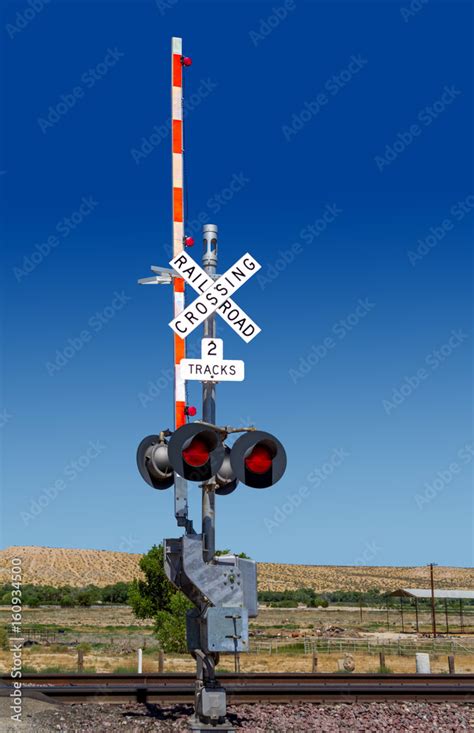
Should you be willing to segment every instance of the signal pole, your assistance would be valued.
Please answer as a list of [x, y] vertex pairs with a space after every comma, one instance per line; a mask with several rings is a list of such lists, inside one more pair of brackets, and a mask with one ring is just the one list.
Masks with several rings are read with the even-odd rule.
[[[202, 484], [202, 531], [204, 542], [203, 556], [206, 562], [210, 562], [215, 554], [215, 496], [216, 482], [213, 478]], [[203, 268], [210, 277], [214, 278], [217, 273], [217, 237], [218, 229], [216, 225], [206, 224], [203, 228], [203, 255], [202, 260]], [[216, 382], [202, 382], [202, 407], [203, 421], [215, 425], [216, 421]], [[215, 313], [205, 320], [203, 326], [203, 338], [216, 338], [216, 332]]]

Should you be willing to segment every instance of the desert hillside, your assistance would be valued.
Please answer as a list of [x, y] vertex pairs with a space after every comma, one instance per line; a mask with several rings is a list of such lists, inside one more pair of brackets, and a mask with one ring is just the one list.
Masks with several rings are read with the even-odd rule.
[[[10, 578], [11, 558], [22, 557], [23, 583], [80, 586], [90, 584], [101, 586], [131, 580], [140, 574], [138, 563], [141, 555], [121, 552], [40, 547], [10, 547], [0, 551], [0, 583], [8, 583]], [[258, 563], [259, 590], [279, 590], [311, 587], [320, 592], [339, 590], [354, 590], [365, 591], [375, 587], [381, 590], [392, 590], [399, 587], [429, 587], [429, 572], [427, 567], [395, 567], [294, 565], [271, 563]], [[436, 584], [438, 588], [474, 589], [474, 568], [440, 567], [436, 567]]]

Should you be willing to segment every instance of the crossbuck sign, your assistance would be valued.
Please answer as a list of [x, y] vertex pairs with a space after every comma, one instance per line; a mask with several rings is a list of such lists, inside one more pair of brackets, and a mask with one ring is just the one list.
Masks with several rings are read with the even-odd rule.
[[182, 252], [172, 259], [169, 263], [176, 273], [200, 294], [197, 298], [169, 323], [173, 331], [181, 338], [185, 338], [209, 317], [213, 312], [217, 312], [238, 335], [247, 343], [260, 333], [261, 328], [229, 297], [234, 293], [260, 269], [261, 265], [248, 253], [244, 255], [230, 268], [215, 281], [186, 253]]

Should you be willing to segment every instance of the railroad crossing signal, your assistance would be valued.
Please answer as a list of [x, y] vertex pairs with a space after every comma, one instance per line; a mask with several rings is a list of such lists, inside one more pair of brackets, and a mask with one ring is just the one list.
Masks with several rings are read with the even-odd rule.
[[[183, 68], [191, 66], [191, 59], [182, 55], [182, 39], [173, 37], [171, 60], [172, 133], [171, 137], [172, 167], [173, 258], [169, 264], [172, 269], [152, 266], [154, 277], [139, 279], [140, 284], [172, 284], [174, 317], [169, 325], [174, 332], [174, 433], [167, 429], [142, 439], [137, 451], [137, 463], [142, 478], [155, 489], [164, 490], [174, 485], [174, 511], [178, 526], [186, 528], [183, 537], [164, 539], [165, 572], [168, 578], [197, 607], [187, 613], [187, 647], [195, 655], [197, 668], [195, 714], [190, 723], [191, 730], [234, 730], [226, 717], [226, 694], [214, 675], [219, 652], [238, 652], [248, 650], [248, 619], [256, 616], [258, 608], [256, 566], [255, 561], [230, 555], [223, 558], [215, 555], [215, 494], [226, 495], [235, 490], [239, 482], [258, 489], [273, 486], [282, 476], [287, 465], [284, 446], [271, 434], [249, 428], [236, 429], [216, 426], [216, 381], [244, 379], [244, 362], [223, 360], [223, 340], [215, 338], [215, 316], [216, 312], [247, 344], [261, 332], [260, 328], [230, 297], [262, 267], [248, 252], [222, 275], [217, 275], [217, 225], [203, 225], [203, 270], [183, 249], [195, 243], [185, 232], [186, 215], [183, 182]], [[188, 481], [202, 482], [202, 533], [196, 533], [188, 516]], [[187, 405], [186, 382], [189, 378], [203, 381], [203, 422], [185, 423], [188, 417], [196, 414], [196, 408]], [[186, 359], [186, 337], [204, 322], [201, 359]], [[185, 282], [198, 293], [198, 297], [185, 308]], [[243, 433], [231, 446], [225, 443], [229, 433]]]
[[230, 268], [216, 280], [207, 275], [187, 253], [183, 252], [172, 259], [169, 264], [177, 273], [201, 294], [198, 298], [180, 312], [169, 324], [173, 331], [179, 336], [184, 339], [210, 316], [217, 311], [243, 340], [247, 342], [251, 341], [261, 330], [253, 320], [237, 305], [229, 298], [262, 267], [249, 253], [245, 254]]
[[270, 433], [254, 430], [249, 430], [239, 437], [232, 447], [225, 445], [223, 431], [203, 423], [195, 422], [181, 427], [170, 436], [169, 431], [147, 437], [140, 443], [137, 453], [137, 462], [140, 474], [148, 484], [159, 490], [171, 487], [174, 481], [174, 472], [186, 480], [197, 482], [208, 481], [214, 477], [218, 486], [217, 492], [224, 496], [235, 489], [239, 481], [252, 488], [266, 488], [275, 484], [284, 474], [286, 467], [286, 455], [284, 447], [278, 439]]

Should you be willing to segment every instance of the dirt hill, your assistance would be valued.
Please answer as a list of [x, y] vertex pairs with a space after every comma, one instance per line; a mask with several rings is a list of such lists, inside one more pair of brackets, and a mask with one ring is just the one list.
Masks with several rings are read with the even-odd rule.
[[[18, 556], [22, 558], [23, 583], [46, 584], [55, 586], [68, 585], [79, 587], [89, 584], [102, 586], [121, 581], [129, 581], [140, 575], [138, 564], [141, 554], [96, 550], [34, 547], [10, 547], [0, 551], [0, 583], [8, 583], [10, 578], [11, 559]], [[429, 587], [429, 572], [427, 567], [392, 567], [292, 565], [286, 564], [258, 563], [259, 590], [279, 590], [312, 587], [317, 591], [352, 590], [365, 591], [375, 587], [381, 590], [392, 590], [399, 587]], [[474, 589], [474, 568], [440, 567], [436, 568], [436, 584], [438, 588]]]

